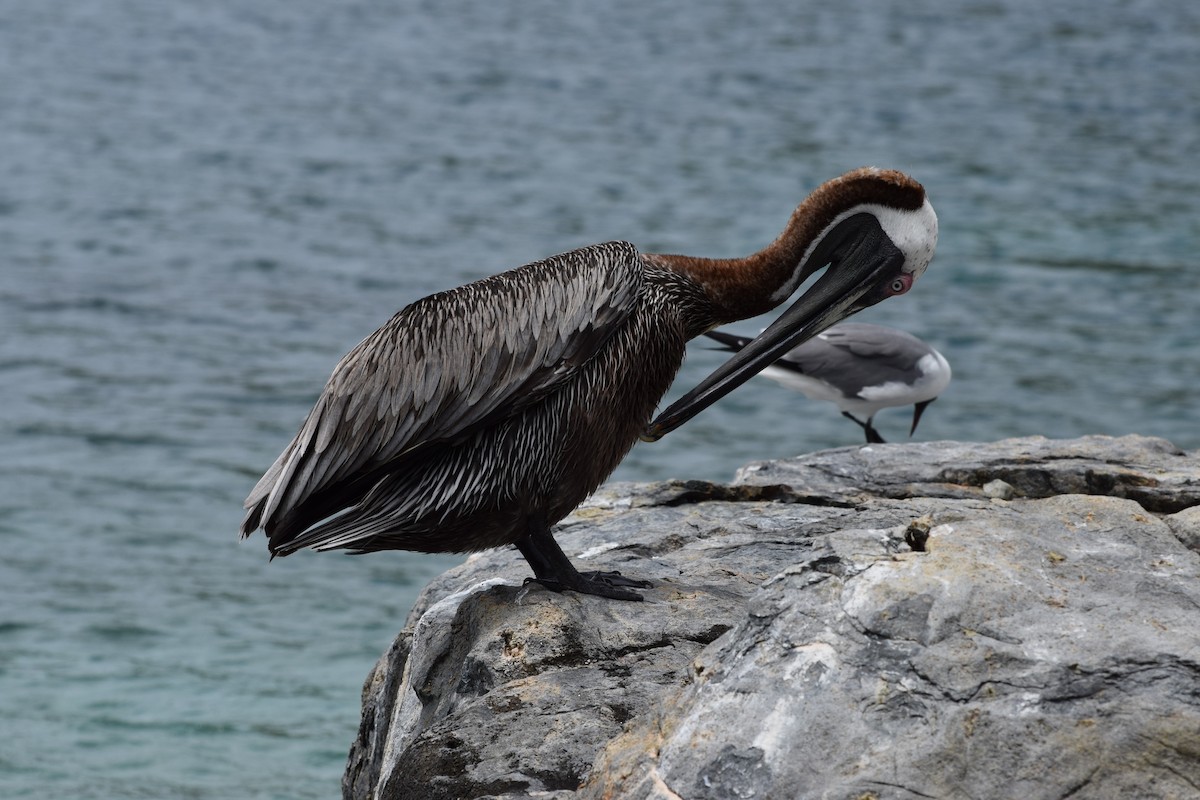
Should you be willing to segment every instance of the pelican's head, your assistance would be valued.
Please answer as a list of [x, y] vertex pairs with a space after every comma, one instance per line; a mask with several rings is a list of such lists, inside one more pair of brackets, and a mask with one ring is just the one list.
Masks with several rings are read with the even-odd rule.
[[642, 439], [653, 441], [666, 434], [775, 361], [787, 351], [847, 317], [889, 297], [908, 292], [930, 263], [937, 243], [937, 217], [921, 185], [901, 172], [864, 167], [823, 184], [797, 208], [790, 226], [772, 248], [801, 253], [789, 275], [769, 298], [776, 305], [794, 293], [812, 275], [824, 267], [825, 271], [774, 323], [652, 422]]

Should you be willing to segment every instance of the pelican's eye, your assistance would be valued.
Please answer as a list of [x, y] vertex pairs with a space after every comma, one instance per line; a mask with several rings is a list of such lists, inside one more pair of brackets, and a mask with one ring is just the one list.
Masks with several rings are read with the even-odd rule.
[[913, 280], [911, 274], [901, 274], [893, 279], [888, 286], [888, 292], [889, 296], [899, 295], [907, 292], [911, 287]]

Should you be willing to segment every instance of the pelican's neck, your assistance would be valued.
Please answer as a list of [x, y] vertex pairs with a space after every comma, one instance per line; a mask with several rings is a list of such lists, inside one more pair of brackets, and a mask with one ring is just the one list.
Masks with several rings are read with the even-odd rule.
[[790, 295], [803, 279], [802, 259], [805, 248], [788, 241], [786, 233], [763, 250], [743, 258], [715, 259], [669, 254], [647, 255], [650, 260], [685, 276], [699, 285], [711, 303], [714, 326], [752, 317], [770, 311]]
[[752, 317], [772, 310], [789, 297], [814, 272], [827, 265], [826, 235], [844, 215], [864, 206], [919, 209], [925, 201], [923, 188], [903, 173], [873, 168], [860, 168], [823, 184], [797, 207], [783, 232], [766, 248], [743, 258], [717, 259], [661, 254], [648, 255], [647, 259], [683, 275], [700, 285], [712, 304], [715, 325]]

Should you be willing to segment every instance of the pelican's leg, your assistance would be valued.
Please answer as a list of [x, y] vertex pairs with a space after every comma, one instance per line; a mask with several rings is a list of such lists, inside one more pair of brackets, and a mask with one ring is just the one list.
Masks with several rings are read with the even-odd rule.
[[535, 577], [527, 580], [533, 580], [554, 591], [570, 590], [614, 599], [640, 601], [644, 598], [639, 594], [619, 587], [650, 588], [650, 582], [622, 577], [619, 572], [578, 572], [554, 539], [547, 526], [531, 524], [529, 532], [515, 543], [534, 571]]
[[883, 443], [887, 443], [873, 426], [873, 416], [868, 418], [866, 422], [860, 420], [848, 412], [843, 411], [842, 414], [846, 417], [862, 427], [866, 435], [866, 439], [868, 444]]

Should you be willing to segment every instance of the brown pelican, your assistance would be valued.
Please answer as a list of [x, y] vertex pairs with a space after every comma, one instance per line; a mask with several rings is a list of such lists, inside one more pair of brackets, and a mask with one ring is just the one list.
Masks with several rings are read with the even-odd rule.
[[[796, 209], [783, 233], [764, 249], [745, 258], [712, 259], [641, 253], [629, 243], [613, 242], [579, 249], [418, 300], [403, 309], [341, 359], [299, 432], [246, 498], [243, 537], [263, 527], [271, 554], [281, 556], [309, 546], [317, 550], [467, 552], [514, 543], [533, 568], [536, 581], [548, 587], [629, 600], [642, 599], [632, 588], [650, 585], [612, 573], [578, 573], [551, 535], [551, 526], [568, 514], [612, 472], [638, 438], [657, 439], [774, 361], [790, 348], [858, 310], [907, 291], [926, 268], [936, 247], [937, 219], [921, 185], [900, 172], [865, 167], [823, 184]], [[808, 277], [826, 266], [824, 274], [763, 333], [648, 426], [652, 413], [681, 365], [687, 341], [717, 326], [768, 312], [793, 294]]]
[[[914, 404], [910, 436], [914, 433], [925, 408], [943, 392], [951, 380], [951, 366], [941, 353], [917, 337], [904, 331], [872, 324], [849, 322], [833, 326], [795, 348], [761, 371], [760, 375], [814, 399], [834, 403], [845, 416], [863, 428], [868, 443], [886, 443], [873, 425], [874, 414], [884, 408]], [[752, 339], [718, 331], [705, 334], [735, 352], [749, 344]], [[865, 416], [865, 422], [854, 414]]]

